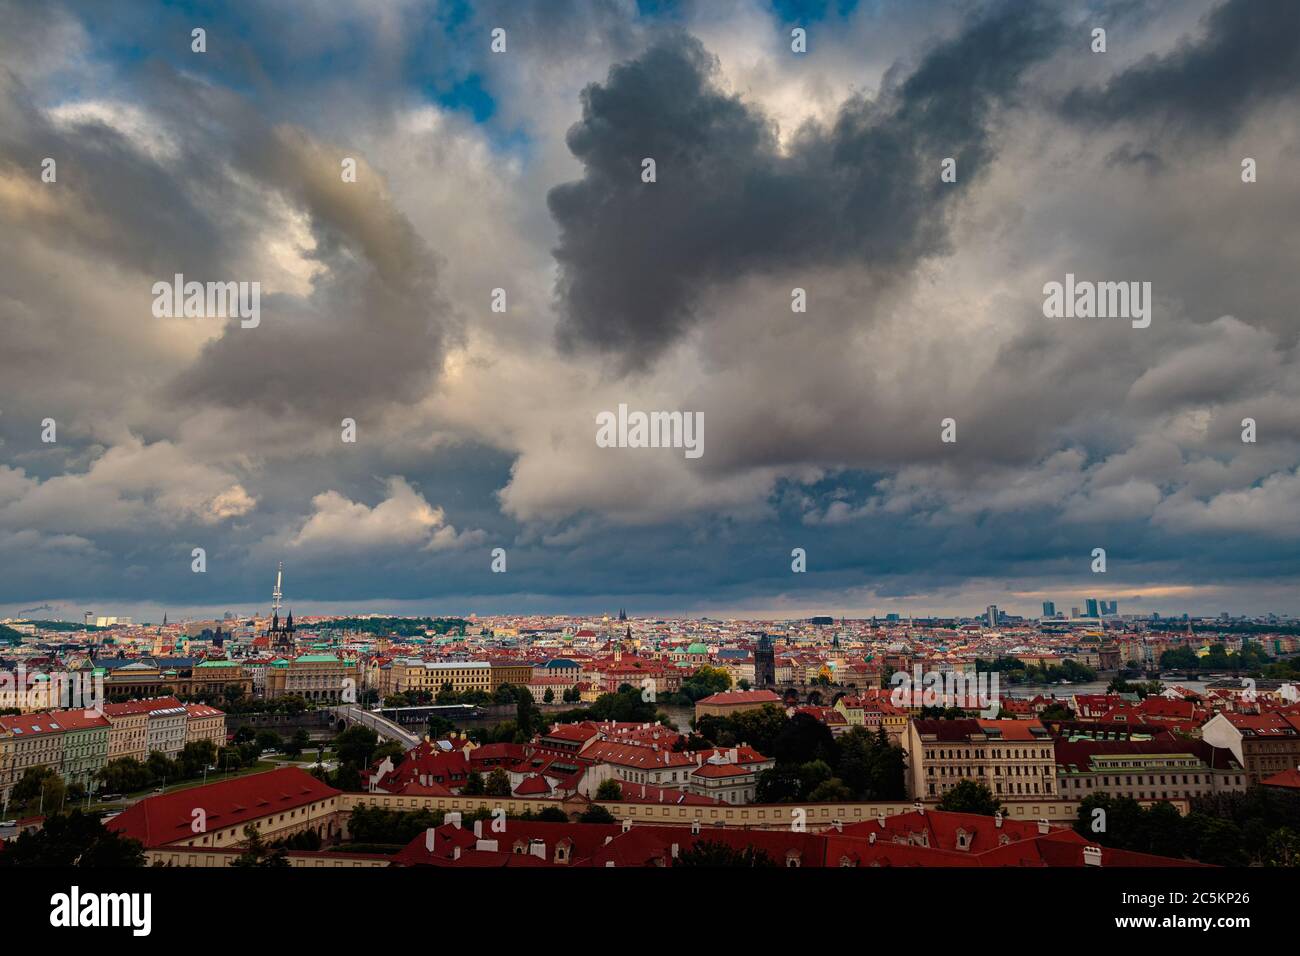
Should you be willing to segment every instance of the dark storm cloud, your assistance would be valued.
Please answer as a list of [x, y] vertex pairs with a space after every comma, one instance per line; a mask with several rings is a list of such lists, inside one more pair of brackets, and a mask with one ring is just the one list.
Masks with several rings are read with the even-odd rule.
[[[969, 24], [959, 36], [932, 49], [912, 74], [891, 70], [879, 99], [851, 98], [829, 130], [808, 125], [799, 130], [787, 154], [779, 150], [774, 125], [763, 113], [717, 87], [715, 60], [694, 37], [678, 34], [657, 43], [638, 59], [612, 67], [606, 83], [590, 85], [582, 94], [583, 119], [568, 132], [568, 146], [585, 167], [583, 179], [553, 188], [547, 200], [562, 233], [555, 255], [563, 270], [557, 286], [562, 306], [560, 344], [620, 353], [627, 368], [645, 367], [697, 319], [692, 307], [697, 293], [711, 281], [779, 268], [859, 260], [882, 280], [907, 273], [920, 258], [943, 251], [947, 237], [946, 216], [953, 198], [978, 179], [993, 153], [987, 124], [994, 108], [1013, 93], [1024, 70], [1052, 50], [1058, 35], [1054, 16], [1035, 5], [1008, 4]], [[940, 183], [940, 162], [945, 156], [957, 159], [957, 184]], [[643, 185], [639, 171], [644, 157], [656, 159], [658, 182]]]
[[20, 206], [0, 207], [0, 217], [53, 243], [108, 260], [120, 267], [155, 273], [173, 267], [178, 271], [221, 270], [234, 245], [244, 238], [235, 227], [225, 230], [201, 207], [193, 179], [176, 170], [205, 172], [206, 160], [197, 155], [173, 165], [140, 150], [116, 130], [93, 119], [70, 127], [54, 123], [36, 107], [29, 89], [14, 74], [0, 67], [0, 173], [11, 173], [25, 181], [39, 176], [45, 157], [55, 160], [58, 189], [48, 189], [53, 208], [48, 215], [25, 215]]
[[[275, 196], [307, 220], [316, 248], [308, 254], [322, 269], [308, 298], [284, 294], [263, 298], [261, 326], [244, 329], [235, 319], [164, 392], [170, 401], [258, 408], [270, 413], [327, 414], [334, 422], [382, 403], [414, 398], [440, 371], [451, 311], [437, 289], [437, 259], [385, 191], [381, 178], [354, 150], [322, 143], [298, 127], [272, 124], [242, 95], [183, 75], [156, 61], [133, 76], [136, 96], [159, 116], [197, 118], [169, 126], [153, 152], [99, 121], [55, 122], [35, 106], [27, 89], [10, 73], [0, 72], [0, 171], [29, 181], [39, 176], [43, 157], [55, 158], [59, 180], [29, 204], [0, 202], [0, 222], [140, 276], [140, 322], [154, 322], [149, 313], [151, 284], [181, 274], [191, 281], [262, 281], [250, 250], [284, 224], [265, 212], [266, 201]], [[357, 183], [342, 182], [340, 162], [345, 155], [358, 160]], [[0, 303], [0, 329], [22, 322]], [[16, 275], [9, 288], [27, 279]]]
[[330, 149], [294, 127], [265, 128], [256, 124], [233, 137], [241, 145], [233, 160], [308, 217], [317, 248], [310, 256], [326, 268], [305, 300], [281, 294], [263, 303], [262, 325], [248, 330], [230, 321], [223, 336], [206, 346], [195, 364], [174, 381], [171, 393], [190, 402], [348, 416], [379, 403], [415, 398], [439, 373], [451, 314], [436, 285], [436, 257], [379, 185], [374, 171], [359, 163], [358, 182], [345, 184], [340, 177], [341, 149]]
[[1300, 4], [1287, 0], [1228, 0], [1207, 16], [1204, 36], [1195, 42], [1185, 40], [1174, 52], [1161, 56], [1151, 55], [1099, 88], [1076, 90], [1063, 103], [1067, 117], [1103, 123], [1118, 121], [1155, 122], [1163, 126], [1228, 135], [1235, 131], [1257, 105], [1300, 90]]

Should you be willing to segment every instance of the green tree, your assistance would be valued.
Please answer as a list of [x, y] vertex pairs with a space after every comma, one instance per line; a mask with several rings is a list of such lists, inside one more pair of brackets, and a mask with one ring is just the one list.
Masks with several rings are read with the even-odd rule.
[[1263, 865], [1273, 867], [1300, 867], [1300, 832], [1290, 827], [1283, 827], [1270, 834], [1266, 841], [1262, 856]]
[[596, 799], [607, 801], [621, 801], [622, 797], [622, 789], [619, 781], [614, 778], [608, 778], [600, 783], [596, 792]]
[[1001, 802], [997, 799], [987, 785], [972, 779], [963, 779], [945, 794], [938, 803], [938, 810], [960, 812], [992, 816], [999, 812], [1004, 812]]
[[732, 682], [729, 674], [725, 669], [702, 665], [690, 677], [683, 681], [679, 693], [683, 703], [690, 704], [704, 698], [730, 689]]
[[516, 738], [521, 742], [529, 742], [540, 726], [541, 715], [529, 690], [525, 687], [518, 687], [516, 703]]
[[798, 772], [800, 783], [801, 797], [809, 794], [832, 777], [832, 767], [823, 760], [818, 759], [806, 762], [799, 767]]
[[599, 804], [593, 804], [579, 816], [579, 822], [584, 823], [613, 823], [617, 822], [616, 818], [603, 806]]
[[870, 787], [871, 800], [902, 800], [906, 794], [906, 757], [901, 747], [893, 743], [882, 726], [877, 732], [875, 742]]
[[852, 799], [852, 795], [848, 787], [837, 778], [830, 778], [817, 785], [810, 793], [808, 799], [812, 802], [846, 802]]
[[760, 772], [757, 777], [756, 798], [758, 803], [777, 803], [794, 802], [800, 799], [803, 791], [802, 782], [796, 769], [779, 765]]
[[377, 745], [370, 758], [371, 764], [382, 761], [387, 757], [391, 757], [394, 765], [398, 765], [405, 756], [406, 749], [399, 741], [385, 741]]
[[466, 782], [461, 791], [462, 795], [477, 796], [485, 794], [485, 782], [481, 773], [477, 771], [471, 771], [467, 776]]
[[101, 785], [101, 792], [126, 794], [146, 789], [152, 784], [152, 778], [146, 766], [134, 757], [122, 757], [107, 762], [96, 775]]
[[509, 776], [505, 770], [499, 767], [492, 770], [485, 780], [485, 795], [507, 797], [512, 793]]
[[836, 754], [835, 741], [829, 728], [810, 714], [797, 712], [785, 724], [772, 742], [770, 753], [777, 763], [801, 765], [810, 761], [834, 761]]
[[62, 808], [66, 797], [66, 787], [61, 777], [54, 769], [43, 766], [28, 767], [11, 791], [11, 805], [18, 808], [16, 812], [18, 816], [35, 816], [39, 814], [46, 815], [59, 812]]
[[305, 728], [298, 728], [285, 744], [285, 753], [291, 757], [297, 758], [310, 746], [311, 740], [310, 736]]
[[258, 829], [251, 824], [245, 826], [243, 831], [246, 843], [242, 853], [229, 864], [235, 867], [281, 868], [290, 867], [284, 847], [273, 848], [265, 844]]
[[28, 830], [6, 843], [0, 855], [0, 868], [40, 866], [57, 867], [88, 867], [119, 868], [144, 866], [145, 860], [144, 850], [140, 843], [105, 828], [98, 818], [75, 809], [67, 813], [57, 813], [47, 816], [40, 830]]
[[1074, 719], [1074, 712], [1066, 705], [1059, 703], [1054, 703], [1044, 708], [1039, 715], [1039, 719], [1046, 721], [1068, 721]]
[[838, 776], [856, 797], [866, 799], [870, 790], [875, 756], [875, 741], [871, 733], [865, 727], [854, 726], [839, 738], [839, 758], [837, 762]]
[[368, 767], [378, 743], [377, 733], [361, 725], [353, 725], [344, 730], [334, 741], [334, 748], [340, 763], [356, 769]]

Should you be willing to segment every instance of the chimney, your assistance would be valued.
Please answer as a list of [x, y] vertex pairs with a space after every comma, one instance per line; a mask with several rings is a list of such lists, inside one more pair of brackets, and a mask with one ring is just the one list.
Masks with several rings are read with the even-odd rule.
[[918, 800], [914, 802], [913, 809], [916, 812], [923, 815], [925, 811], [924, 807], [921, 801]]
[[692, 823], [691, 828], [691, 833], [694, 835], [698, 835], [700, 832], [700, 820], [697, 818], [695, 818]]
[[630, 818], [625, 818], [622, 822], [622, 832], [624, 833], [629, 832], [632, 827], [632, 822]]
[[838, 832], [843, 833], [843, 823], [840, 819], [836, 819], [832, 821], [832, 827]]
[[458, 846], [454, 846], [452, 852], [452, 860], [459, 860], [461, 855], [461, 848]]
[[679, 856], [679, 843], [672, 843], [670, 850], [672, 859], [677, 859]]
[[538, 838], [533, 838], [529, 844], [529, 853], [532, 855], [544, 860], [546, 859], [546, 846], [544, 841]]
[[876, 841], [876, 832], [871, 832], [868, 836], [869, 845], [874, 845]]
[[994, 816], [995, 828], [1001, 829], [1003, 821], [1003, 816], [1001, 811], [997, 811]]
[[604, 841], [604, 845], [608, 845], [613, 840], [613, 836], [606, 836]]
[[1037, 826], [1039, 834], [1047, 834], [1049, 831], [1049, 825], [1047, 819], [1040, 819]]
[[738, 763], [738, 750], [734, 747], [729, 750], [728, 754], [728, 758], [730, 763], [734, 764]]
[[498, 841], [494, 839], [481, 839], [476, 841], [475, 850], [482, 851], [497, 852], [499, 847]]
[[476, 839], [482, 839], [482, 820], [475, 820], [473, 826], [473, 831]]
[[462, 823], [462, 817], [460, 811], [450, 811], [445, 814], [444, 821], [445, 824], [449, 824], [459, 829]]
[[1098, 846], [1090, 846], [1083, 847], [1083, 861], [1085, 866], [1095, 866], [1100, 867], [1102, 864], [1102, 849]]

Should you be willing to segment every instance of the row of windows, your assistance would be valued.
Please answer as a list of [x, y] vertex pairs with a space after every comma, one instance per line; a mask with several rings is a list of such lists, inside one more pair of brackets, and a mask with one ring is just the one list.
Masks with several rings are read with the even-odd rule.
[[[967, 777], [988, 775], [988, 768], [982, 767], [973, 768], [969, 765], [952, 767], [942, 766], [936, 767], [932, 765], [927, 768], [927, 776], [935, 777], [937, 768], [939, 776], [960, 776]], [[1002, 767], [995, 766], [991, 769], [993, 777], [1032, 776], [1051, 776], [1053, 770], [1052, 766], [1034, 767], [1024, 767], [1018, 766], [1005, 768], [1005, 775]]]
[[1031, 749], [1023, 748], [1009, 748], [1004, 752], [1002, 748], [966, 747], [960, 750], [945, 748], [925, 748], [925, 759], [963, 759], [970, 760], [972, 756], [976, 759], [990, 759], [1025, 759], [1038, 760], [1053, 759], [1053, 749], [1051, 745], [1046, 744], [1040, 748]]

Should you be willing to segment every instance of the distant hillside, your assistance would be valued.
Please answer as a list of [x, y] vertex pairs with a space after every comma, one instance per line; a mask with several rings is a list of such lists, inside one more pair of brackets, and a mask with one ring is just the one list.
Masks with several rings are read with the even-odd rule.
[[345, 618], [323, 624], [320, 629], [355, 631], [382, 636], [393, 635], [405, 637], [421, 636], [427, 631], [443, 634], [464, 635], [467, 621], [459, 618], [435, 618], [377, 617], [375, 618]]

